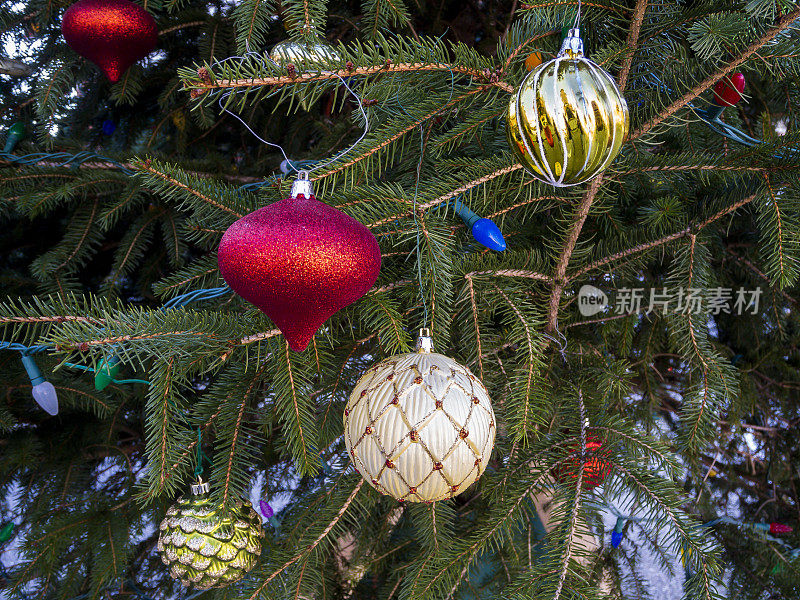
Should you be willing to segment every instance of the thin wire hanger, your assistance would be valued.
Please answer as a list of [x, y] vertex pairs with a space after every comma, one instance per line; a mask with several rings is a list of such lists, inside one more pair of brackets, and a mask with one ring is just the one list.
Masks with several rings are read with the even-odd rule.
[[567, 363], [566, 351], [567, 343], [567, 339], [564, 333], [559, 329], [558, 324], [557, 317], [556, 319], [554, 330], [558, 337], [558, 339], [552, 336], [547, 333], [542, 333], [542, 336], [556, 344], [564, 362]]
[[[344, 155], [352, 151], [366, 136], [369, 130], [369, 118], [363, 104], [362, 99], [338, 73], [331, 71], [329, 73], [337, 77], [347, 90], [355, 99], [364, 120], [364, 129], [360, 136], [355, 142], [326, 161], [318, 163], [311, 168], [304, 170], [308, 173], [321, 169], [340, 159]], [[266, 145], [278, 149], [287, 163], [291, 162], [282, 146], [268, 141], [259, 136], [240, 116], [230, 110], [222, 103], [233, 94], [234, 98], [238, 90], [234, 88], [222, 94], [218, 100], [218, 105], [221, 110], [237, 119], [254, 137]], [[265, 58], [276, 67], [281, 67], [271, 57], [250, 51], [249, 42], [246, 42], [246, 53], [242, 56], [232, 56], [211, 64], [212, 68], [232, 60], [239, 60], [239, 64], [250, 58], [254, 59], [262, 65], [266, 64]]]

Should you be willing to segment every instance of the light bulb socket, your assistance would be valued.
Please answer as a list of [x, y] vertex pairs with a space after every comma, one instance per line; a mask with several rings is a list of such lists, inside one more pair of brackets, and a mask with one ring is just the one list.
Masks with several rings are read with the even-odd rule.
[[481, 217], [464, 204], [462, 201], [457, 199], [452, 202], [452, 206], [467, 228], [471, 230], [473, 226]]
[[622, 533], [624, 526], [626, 522], [626, 519], [622, 517], [619, 517], [616, 522], [614, 529], [614, 532], [621, 533]]
[[309, 178], [309, 173], [305, 170], [301, 170], [297, 172], [297, 177], [292, 185], [291, 194], [291, 198], [298, 198], [299, 196], [303, 196], [309, 199], [314, 197], [313, 185]]
[[12, 124], [8, 131], [4, 148], [4, 153], [9, 153], [14, 150], [18, 142], [25, 138], [26, 134], [26, 129], [24, 123], [18, 121]]
[[22, 355], [21, 359], [24, 367], [30, 379], [32, 387], [45, 382], [46, 380], [32, 356], [28, 355]]
[[4, 543], [11, 539], [14, 531], [15, 524], [10, 521], [3, 524], [0, 528], [0, 544]]
[[705, 119], [711, 121], [718, 120], [726, 107], [715, 103], [713, 103], [705, 109], [704, 114]]

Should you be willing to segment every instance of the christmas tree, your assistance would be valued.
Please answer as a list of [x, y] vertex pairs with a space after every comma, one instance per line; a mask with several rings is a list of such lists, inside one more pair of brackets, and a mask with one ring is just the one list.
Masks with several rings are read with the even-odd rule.
[[686, 598], [797, 598], [800, 569], [798, 442], [798, 200], [799, 6], [788, 0], [522, 3], [515, 0], [213, 1], [4, 2], [0, 95], [6, 140], [2, 156], [2, 253], [0, 453], [0, 598], [333, 598], [428, 599], [649, 597], [646, 555], [683, 582]]

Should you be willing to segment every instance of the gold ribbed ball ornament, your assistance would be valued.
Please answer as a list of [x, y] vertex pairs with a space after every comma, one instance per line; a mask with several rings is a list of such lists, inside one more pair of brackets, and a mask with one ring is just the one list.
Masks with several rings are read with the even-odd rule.
[[233, 509], [227, 510], [209, 500], [209, 484], [201, 481], [191, 486], [192, 494], [189, 498], [181, 498], [170, 508], [161, 524], [157, 548], [164, 563], [169, 566], [171, 576], [187, 586], [203, 589], [222, 587], [240, 579], [254, 567], [261, 554], [263, 532], [261, 520], [248, 502], [238, 502]]
[[628, 132], [629, 118], [627, 104], [615, 82], [607, 72], [583, 55], [583, 45], [578, 28], [572, 28], [568, 33], [556, 58], [540, 65], [528, 74], [510, 101], [507, 117], [507, 131], [509, 144], [525, 169], [537, 179], [558, 187], [572, 186], [587, 182], [608, 167], [617, 155]]
[[364, 479], [379, 491], [402, 501], [431, 502], [453, 497], [462, 492], [481, 476], [491, 455], [496, 431], [495, 417], [487, 390], [468, 368], [445, 356], [434, 352], [430, 332], [423, 329], [417, 342], [417, 351], [388, 358], [370, 368], [358, 381], [345, 408], [344, 417], [345, 442], [352, 461]]

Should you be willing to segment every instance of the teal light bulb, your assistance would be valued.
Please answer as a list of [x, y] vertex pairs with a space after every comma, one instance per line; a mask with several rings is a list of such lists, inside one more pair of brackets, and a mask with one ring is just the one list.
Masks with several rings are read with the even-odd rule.
[[16, 122], [9, 128], [4, 148], [4, 153], [12, 153], [18, 142], [25, 138], [26, 132], [24, 124], [21, 122]]

